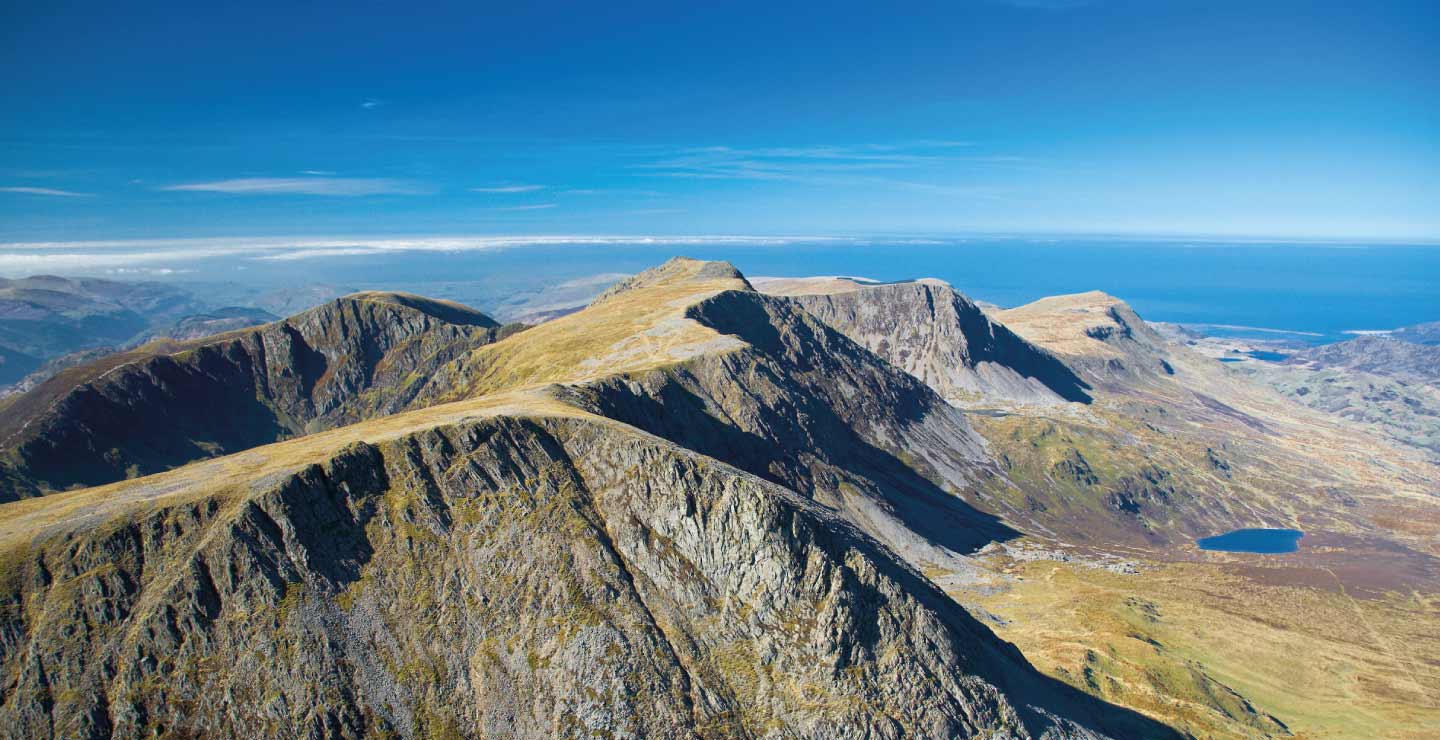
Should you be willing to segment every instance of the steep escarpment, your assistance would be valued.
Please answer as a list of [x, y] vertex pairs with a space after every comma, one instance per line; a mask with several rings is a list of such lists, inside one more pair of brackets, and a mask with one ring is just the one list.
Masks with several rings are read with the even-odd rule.
[[434, 369], [477, 346], [489, 343], [509, 332], [478, 312], [456, 304], [391, 293], [360, 293], [268, 325], [185, 343], [159, 342], [66, 370], [28, 392], [5, 400], [0, 431], [0, 498], [14, 498], [81, 485], [94, 485], [162, 470], [196, 459], [226, 453], [399, 410], [409, 402]]
[[784, 293], [809, 313], [896, 366], [917, 377], [956, 405], [1009, 403], [1050, 405], [1067, 401], [1089, 402], [1088, 386], [1057, 358], [1023, 339], [1004, 326], [991, 321], [976, 304], [947, 285], [934, 279], [909, 282], [882, 284], [851, 283], [856, 289], [842, 291], [823, 284], [784, 284]]
[[798, 491], [836, 510], [914, 562], [949, 562], [994, 540], [1013, 537], [1015, 532], [964, 500], [996, 471], [966, 418], [918, 380], [895, 368], [784, 299], [735, 289], [695, 303], [686, 314], [693, 322], [739, 342], [735, 349], [649, 370], [574, 386], [574, 402], [594, 412], [630, 424]]
[[776, 485], [614, 422], [580, 416], [507, 412], [436, 424], [430, 410], [383, 420], [412, 429], [371, 434], [358, 427], [276, 445], [246, 474], [213, 460], [140, 481], [11, 504], [0, 530], [0, 667], [5, 678], [0, 724], [7, 735], [37, 737], [188, 735], [630, 737], [1098, 737], [1171, 737], [1168, 729], [1048, 681], [914, 571], [827, 509]]

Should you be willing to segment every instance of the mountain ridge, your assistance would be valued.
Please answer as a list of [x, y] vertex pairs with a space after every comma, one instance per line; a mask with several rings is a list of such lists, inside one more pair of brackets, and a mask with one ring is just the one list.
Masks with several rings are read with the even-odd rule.
[[762, 283], [762, 290], [774, 290], [874, 352], [935, 388], [946, 399], [961, 406], [1005, 401], [1022, 404], [1088, 403], [1087, 385], [1054, 356], [1016, 335], [1007, 327], [990, 319], [975, 303], [942, 281], [931, 279], [886, 283], [863, 283], [850, 279], [794, 279]]
[[[484, 732], [538, 736], [592, 732], [669, 737], [904, 735], [1038, 738], [1175, 737], [1168, 728], [1043, 677], [864, 528], [867, 520], [821, 504], [825, 475], [847, 475], [878, 503], [900, 504], [918, 494], [885, 478], [917, 466], [959, 483], [980, 470], [965, 448], [886, 471], [845, 452], [816, 468], [801, 445], [757, 458], [703, 434], [665, 439], [632, 426], [645, 412], [608, 419], [585, 407], [626, 415], [623, 398], [666, 400], [669, 387], [710, 399], [698, 412], [766, 442], [797, 434], [852, 434], [893, 458], [911, 444], [896, 436], [948, 431], [971, 445], [963, 416], [926, 387], [783, 300], [756, 294], [743, 279], [702, 263], [678, 261], [581, 311], [449, 359], [418, 408], [202, 461], [144, 478], [3, 505], [0, 654], [12, 679], [0, 708], [5, 724], [32, 733], [234, 732], [241, 727], [342, 736]], [[881, 417], [837, 407], [861, 388], [914, 405], [914, 413]], [[81, 594], [112, 593], [103, 611], [85, 612]], [[755, 475], [682, 444], [696, 444], [755, 468]], [[726, 380], [736, 374], [770, 377], [771, 389]], [[824, 409], [838, 418], [812, 428], [806, 418]], [[817, 480], [802, 493], [775, 482]], [[434, 634], [448, 635], [446, 650], [434, 650]]]
[[277, 322], [186, 342], [160, 341], [63, 371], [29, 392], [0, 401], [0, 495], [14, 497], [83, 484], [97, 484], [352, 421], [401, 407], [431, 370], [475, 344], [488, 343], [518, 328], [503, 329], [483, 314], [454, 304], [395, 293], [363, 293], [333, 301]]

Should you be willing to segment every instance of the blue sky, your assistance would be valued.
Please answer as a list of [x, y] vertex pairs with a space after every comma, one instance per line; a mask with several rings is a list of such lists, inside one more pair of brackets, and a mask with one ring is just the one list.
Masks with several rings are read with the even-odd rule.
[[1440, 4], [1429, 2], [1231, 2], [1220, 0], [950, 0], [918, 3], [466, 3], [449, 6], [396, 3], [99, 3], [7, 3], [0, 22], [0, 242], [336, 234], [658, 234], [1095, 233], [1440, 240]]

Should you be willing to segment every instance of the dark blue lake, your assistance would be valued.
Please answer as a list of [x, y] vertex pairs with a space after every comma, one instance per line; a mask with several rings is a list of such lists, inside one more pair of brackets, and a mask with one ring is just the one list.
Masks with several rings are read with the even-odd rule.
[[1287, 529], [1239, 529], [1220, 535], [1197, 540], [1197, 544], [1202, 550], [1272, 554], [1295, 552], [1298, 548], [1298, 542], [1304, 536], [1302, 531]]
[[1249, 356], [1259, 360], [1270, 362], [1282, 362], [1286, 360], [1288, 355], [1277, 352], [1261, 350], [1253, 350], [1248, 352]]

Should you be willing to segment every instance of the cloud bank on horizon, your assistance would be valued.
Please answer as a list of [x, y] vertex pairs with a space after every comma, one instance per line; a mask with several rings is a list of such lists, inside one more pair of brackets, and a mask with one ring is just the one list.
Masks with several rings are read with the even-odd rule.
[[515, 236], [451, 236], [375, 238], [355, 237], [238, 237], [178, 239], [105, 240], [65, 242], [22, 242], [0, 243], [0, 275], [15, 277], [44, 273], [79, 274], [143, 271], [170, 274], [199, 261], [227, 258], [239, 258], [275, 263], [403, 253], [482, 251], [540, 246], [594, 247], [661, 244], [682, 248], [686, 246], [782, 246], [801, 243], [863, 243], [859, 238], [827, 236], [676, 235], [627, 236], [587, 235]]

